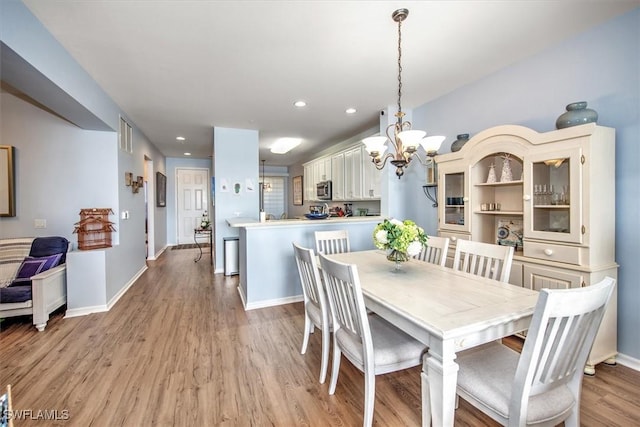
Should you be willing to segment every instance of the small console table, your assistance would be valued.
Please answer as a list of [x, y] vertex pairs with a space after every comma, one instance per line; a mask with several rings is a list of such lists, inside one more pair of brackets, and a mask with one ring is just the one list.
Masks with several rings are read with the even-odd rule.
[[204, 229], [200, 228], [196, 228], [194, 231], [194, 241], [196, 245], [199, 250], [199, 254], [194, 260], [194, 262], [198, 262], [202, 257], [203, 252], [199, 240], [198, 242], [198, 237], [203, 236], [208, 237], [209, 249], [210, 255], [211, 265], [213, 265], [213, 255], [212, 236], [212, 232], [211, 228]]

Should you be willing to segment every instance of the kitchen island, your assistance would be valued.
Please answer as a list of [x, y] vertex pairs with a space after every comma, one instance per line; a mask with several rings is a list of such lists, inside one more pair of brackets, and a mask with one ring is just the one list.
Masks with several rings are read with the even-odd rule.
[[356, 217], [334, 217], [316, 220], [298, 219], [274, 220], [263, 222], [248, 218], [234, 218], [226, 220], [229, 226], [239, 229], [239, 292], [246, 310], [260, 308], [304, 300], [292, 247], [292, 241], [307, 248], [315, 248], [314, 231], [348, 230], [351, 250], [356, 251], [374, 249], [372, 234], [375, 226], [385, 218], [378, 216], [358, 216]]

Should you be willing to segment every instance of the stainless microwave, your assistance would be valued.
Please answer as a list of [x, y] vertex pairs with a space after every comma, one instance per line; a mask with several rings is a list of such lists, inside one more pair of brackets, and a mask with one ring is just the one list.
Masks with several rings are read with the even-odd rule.
[[332, 198], [332, 185], [331, 181], [322, 181], [316, 184], [316, 196], [318, 200], [331, 200]]

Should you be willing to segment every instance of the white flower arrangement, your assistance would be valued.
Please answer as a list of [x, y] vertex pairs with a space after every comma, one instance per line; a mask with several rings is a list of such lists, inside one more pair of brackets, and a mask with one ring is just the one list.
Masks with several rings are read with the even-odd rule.
[[427, 242], [427, 237], [423, 229], [414, 222], [410, 220], [385, 219], [383, 222], [378, 224], [374, 230], [373, 235], [374, 244], [379, 249], [390, 250], [405, 254], [412, 257], [418, 255]]

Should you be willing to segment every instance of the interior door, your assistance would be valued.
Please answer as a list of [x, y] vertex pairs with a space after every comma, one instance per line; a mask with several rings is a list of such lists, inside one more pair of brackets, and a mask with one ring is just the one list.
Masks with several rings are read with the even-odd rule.
[[183, 244], [194, 243], [194, 229], [199, 227], [201, 221], [203, 216], [209, 216], [208, 199], [208, 190], [209, 174], [207, 169], [176, 169], [177, 189], [177, 208], [178, 236], [177, 240], [178, 244]]

